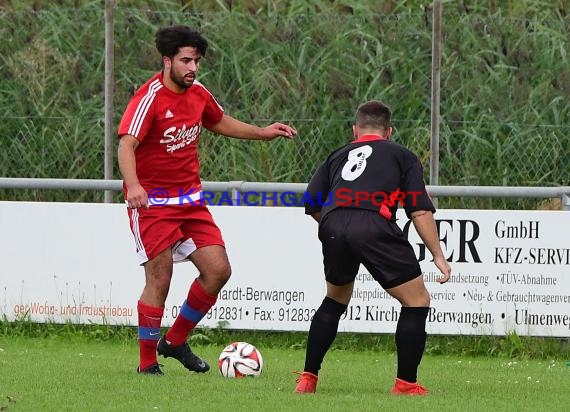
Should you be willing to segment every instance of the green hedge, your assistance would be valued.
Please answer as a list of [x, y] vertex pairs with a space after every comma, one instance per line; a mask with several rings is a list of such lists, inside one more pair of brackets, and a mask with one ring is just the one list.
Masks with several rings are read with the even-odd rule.
[[[203, 181], [244, 181], [306, 182], [328, 152], [349, 140], [354, 109], [363, 100], [378, 98], [390, 103], [394, 112], [395, 138], [419, 154], [429, 174], [432, 11], [417, 2], [370, 1], [264, 2], [250, 0], [242, 2], [138, 2], [120, 1], [115, 8], [115, 130], [125, 105], [133, 91], [159, 69], [160, 59], [153, 45], [153, 34], [160, 25], [182, 23], [201, 28], [211, 45], [198, 77], [215, 95], [230, 116], [263, 125], [276, 120], [292, 123], [300, 133], [294, 141], [244, 142], [204, 133], [200, 144]], [[570, 21], [566, 4], [535, 1], [443, 2], [443, 51], [441, 71], [441, 124], [440, 185], [570, 185], [570, 75], [567, 56]], [[10, 177], [103, 178], [104, 145], [104, 2], [35, 2], [13, 1], [0, 12], [0, 74], [2, 81], [0, 91], [0, 175]], [[0, 190], [1, 199], [101, 201], [102, 193], [87, 192]], [[535, 201], [440, 199], [440, 207], [535, 207]], [[120, 178], [116, 165], [115, 178]]]

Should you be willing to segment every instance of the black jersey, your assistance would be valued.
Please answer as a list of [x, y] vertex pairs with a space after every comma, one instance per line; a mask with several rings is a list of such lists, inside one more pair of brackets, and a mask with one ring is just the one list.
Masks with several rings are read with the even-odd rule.
[[310, 215], [321, 210], [321, 218], [332, 211], [341, 207], [355, 208], [374, 211], [394, 222], [398, 204], [403, 206], [408, 217], [415, 211], [423, 210], [435, 212], [433, 204], [426, 191], [423, 175], [423, 168], [417, 156], [405, 147], [391, 140], [385, 140], [373, 135], [366, 135], [334, 151], [318, 169], [310, 180], [304, 200], [305, 213]]

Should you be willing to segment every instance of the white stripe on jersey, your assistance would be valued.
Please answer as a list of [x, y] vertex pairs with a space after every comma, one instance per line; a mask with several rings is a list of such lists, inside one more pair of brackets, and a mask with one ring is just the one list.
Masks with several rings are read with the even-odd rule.
[[144, 119], [152, 102], [156, 96], [156, 92], [163, 87], [159, 79], [156, 79], [150, 84], [146, 95], [141, 99], [129, 126], [128, 133], [129, 134], [138, 138], [138, 133], [139, 133]]
[[205, 90], [213, 99], [217, 105], [220, 109], [220, 110], [224, 111], [223, 107], [219, 104], [215, 98], [205, 86], [198, 81], [196, 80], [194, 80], [193, 84], [195, 84], [199, 86]]

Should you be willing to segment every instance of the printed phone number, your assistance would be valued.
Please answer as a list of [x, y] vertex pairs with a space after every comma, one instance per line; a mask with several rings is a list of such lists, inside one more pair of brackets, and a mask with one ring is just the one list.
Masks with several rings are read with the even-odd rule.
[[[246, 309], [242, 307], [230, 306], [214, 306], [205, 315], [204, 319], [218, 321], [236, 321], [243, 320], [266, 321], [310, 322], [317, 309], [299, 308], [291, 308], [291, 307], [275, 309], [268, 309], [258, 306]], [[173, 306], [170, 311], [173, 318], [176, 318], [181, 308], [180, 306]]]

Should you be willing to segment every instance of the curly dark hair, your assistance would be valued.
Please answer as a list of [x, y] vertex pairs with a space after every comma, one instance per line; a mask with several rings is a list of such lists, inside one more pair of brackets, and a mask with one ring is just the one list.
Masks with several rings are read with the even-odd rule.
[[164, 56], [171, 58], [178, 54], [180, 47], [194, 47], [197, 49], [201, 56], [205, 56], [208, 47], [208, 43], [201, 33], [187, 26], [178, 25], [160, 28], [156, 33], [155, 38], [155, 44], [158, 51]]

